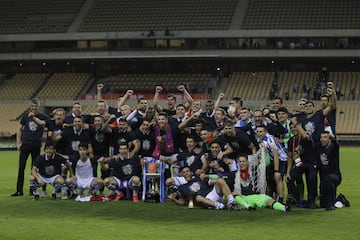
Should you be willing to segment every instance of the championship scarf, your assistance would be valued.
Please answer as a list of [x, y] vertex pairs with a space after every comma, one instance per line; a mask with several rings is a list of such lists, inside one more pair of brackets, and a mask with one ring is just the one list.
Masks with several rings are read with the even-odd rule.
[[[169, 124], [167, 124], [166, 127], [165, 147], [165, 153], [172, 153], [174, 150], [174, 145], [172, 133], [171, 128]], [[161, 133], [159, 125], [158, 127], [157, 125], [155, 130], [156, 136], [156, 145], [154, 150], [152, 156], [154, 159], [159, 159], [161, 152], [161, 142], [158, 137], [161, 137]]]

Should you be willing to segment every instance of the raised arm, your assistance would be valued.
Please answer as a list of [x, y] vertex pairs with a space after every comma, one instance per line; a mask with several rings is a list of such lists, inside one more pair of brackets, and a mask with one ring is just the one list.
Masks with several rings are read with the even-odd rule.
[[190, 94], [186, 89], [184, 85], [180, 85], [176, 88], [181, 92], [182, 92], [186, 100], [185, 107], [187, 109], [189, 109], [191, 106], [193, 102], [193, 99]]
[[125, 105], [125, 104], [130, 96], [133, 95], [134, 91], [130, 89], [128, 90], [127, 90], [124, 96], [119, 98], [118, 103], [118, 108], [119, 110], [121, 106]]
[[102, 100], [103, 100], [102, 95], [102, 90], [104, 86], [104, 84], [100, 83], [101, 84], [97, 84], [97, 101]]
[[160, 86], [156, 86], [155, 88], [155, 92], [153, 100], [153, 106], [156, 110], [158, 112], [162, 112], [163, 110], [163, 108], [158, 104], [159, 98], [159, 96], [160, 92], [164, 89]]
[[223, 93], [219, 93], [219, 94], [214, 104], [214, 109], [215, 109], [219, 108], [221, 100], [223, 100], [225, 96], [225, 94]]
[[326, 116], [333, 110], [336, 109], [336, 97], [337, 99], [335, 88], [334, 90], [333, 82], [328, 82], [327, 85], [327, 94], [329, 99], [328, 106], [326, 106], [323, 110], [323, 115]]

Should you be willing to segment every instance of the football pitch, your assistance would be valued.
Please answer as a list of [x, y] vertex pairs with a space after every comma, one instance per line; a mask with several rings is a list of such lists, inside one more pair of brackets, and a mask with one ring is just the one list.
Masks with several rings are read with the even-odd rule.
[[[342, 183], [338, 189], [338, 193], [344, 193], [351, 203], [351, 207], [327, 211], [320, 209], [311, 210], [294, 208], [289, 213], [279, 212], [269, 209], [258, 209], [254, 212], [242, 211], [221, 211], [198, 208], [191, 209], [174, 205], [172, 202], [161, 203], [135, 203], [124, 200], [117, 202], [76, 202], [72, 200], [63, 200], [53, 201], [49, 197], [34, 202], [29, 194], [28, 179], [25, 180], [24, 196], [15, 198], [9, 196], [15, 191], [18, 163], [18, 151], [0, 151], [0, 240], [18, 239], [34, 239], [41, 240], [64, 239], [85, 240], [100, 239], [114, 239], [121, 240], [144, 239], [148, 240], [155, 239], [195, 239], [199, 240], [218, 239], [245, 239], [249, 240], [272, 239], [276, 240], [283, 239], [291, 240], [296, 239], [325, 239], [329, 240], [338, 239], [348, 240], [353, 239], [360, 240], [360, 179], [359, 175], [360, 167], [360, 147], [341, 147], [341, 168], [343, 176]], [[30, 173], [30, 159], [27, 160], [26, 176]], [[48, 186], [48, 194], [52, 188]]]

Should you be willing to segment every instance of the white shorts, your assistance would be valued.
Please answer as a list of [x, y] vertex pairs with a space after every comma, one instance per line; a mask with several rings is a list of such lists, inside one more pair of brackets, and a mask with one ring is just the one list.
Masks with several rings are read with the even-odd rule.
[[206, 198], [213, 201], [218, 202], [223, 202], [224, 198], [224, 196], [220, 196], [217, 192], [215, 187], [214, 186], [211, 192], [207, 194], [205, 198]]
[[57, 177], [61, 177], [60, 175], [56, 175], [52, 177], [48, 178], [45, 177], [39, 174], [38, 176], [39, 176], [44, 183], [54, 185], [54, 182]]
[[132, 180], [134, 176], [132, 177], [128, 180], [121, 181], [121, 180], [115, 177], [113, 177], [116, 182], [117, 182], [117, 186], [121, 189], [126, 189], [128, 188], [133, 189], [133, 185], [131, 183]]
[[77, 178], [76, 185], [77, 183], [77, 188], [82, 189], [91, 189], [91, 185], [95, 178], [93, 176], [92, 178], [82, 179]]

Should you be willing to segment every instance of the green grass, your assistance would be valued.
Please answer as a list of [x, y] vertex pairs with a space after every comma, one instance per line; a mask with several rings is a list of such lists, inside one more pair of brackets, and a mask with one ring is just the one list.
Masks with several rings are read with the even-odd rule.
[[[294, 209], [289, 213], [277, 212], [270, 209], [259, 209], [254, 212], [241, 211], [235, 212], [208, 210], [199, 208], [191, 209], [176, 206], [169, 201], [164, 204], [146, 203], [133, 203], [129, 201], [109, 202], [93, 202], [81, 203], [69, 200], [53, 201], [49, 198], [34, 202], [30, 196], [15, 198], [9, 196], [15, 190], [18, 162], [18, 152], [0, 151], [0, 239], [4, 240], [13, 239], [78, 239], [179, 239], [276, 239], [360, 239], [360, 212], [359, 208], [360, 198], [360, 179], [358, 175], [360, 168], [360, 148], [343, 147], [341, 151], [341, 165], [344, 179], [338, 191], [345, 194], [351, 202], [351, 207], [328, 212], [323, 209], [310, 210], [306, 209]], [[26, 173], [30, 172], [30, 160], [29, 158]], [[26, 180], [24, 192], [29, 193]]]

